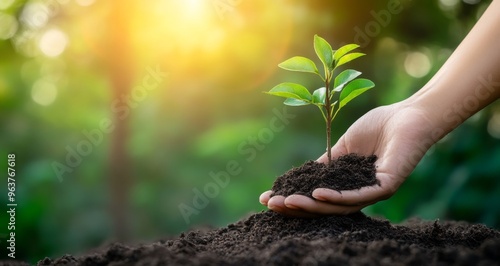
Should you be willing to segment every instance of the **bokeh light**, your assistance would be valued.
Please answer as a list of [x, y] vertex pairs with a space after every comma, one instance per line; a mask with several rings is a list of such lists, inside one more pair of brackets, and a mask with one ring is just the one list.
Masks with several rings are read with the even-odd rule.
[[0, 2], [0, 10], [4, 10], [9, 8], [15, 1], [16, 0], [3, 0], [1, 1]]
[[57, 89], [55, 85], [54, 84], [42, 79], [40, 79], [33, 84], [31, 92], [31, 96], [34, 102], [35, 102], [40, 105], [44, 106], [48, 106], [52, 104], [55, 100], [57, 96]]
[[20, 21], [30, 29], [37, 29], [41, 28], [46, 25], [49, 19], [49, 14], [50, 16], [49, 10], [46, 5], [40, 2], [30, 2], [26, 4], [22, 10]]
[[416, 78], [420, 78], [428, 74], [431, 68], [431, 63], [429, 58], [426, 54], [419, 52], [411, 52], [407, 54], [407, 55], [404, 62], [404, 67], [408, 75], [409, 75]]
[[15, 17], [11, 15], [1, 12], [0, 13], [0, 39], [6, 40], [7, 39], [11, 38], [16, 32], [18, 28], [18, 23]]
[[468, 4], [473, 5], [480, 3], [481, 0], [463, 0], [463, 2]]
[[491, 136], [495, 138], [500, 139], [500, 111], [496, 111], [498, 112], [494, 112], [488, 122], [488, 126], [487, 128], [488, 132]]
[[54, 57], [58, 56], [63, 53], [68, 43], [67, 37], [61, 30], [57, 29], [51, 29], [43, 33], [39, 41], [39, 47], [42, 53], [50, 57]]
[[439, 3], [443, 6], [444, 6], [448, 8], [453, 8], [459, 4], [460, 0], [439, 0]]

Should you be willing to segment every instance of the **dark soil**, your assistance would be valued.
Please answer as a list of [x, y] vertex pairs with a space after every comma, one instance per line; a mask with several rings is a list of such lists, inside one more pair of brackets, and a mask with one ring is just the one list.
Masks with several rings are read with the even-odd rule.
[[[270, 210], [252, 215], [224, 228], [207, 230], [197, 230], [185, 233], [174, 239], [166, 239], [147, 244], [127, 245], [117, 243], [79, 257], [68, 255], [53, 260], [48, 258], [39, 261], [38, 265], [236, 265], [240, 266], [247, 265], [500, 265], [500, 232], [481, 225], [458, 222], [423, 221], [414, 219], [400, 225], [394, 225], [385, 220], [370, 218], [359, 212], [345, 216], [327, 216], [319, 218], [309, 219], [286, 217]], [[349, 189], [376, 184], [374, 163], [376, 159], [374, 156], [365, 158], [350, 155], [339, 158], [330, 169], [314, 162], [310, 162], [285, 174], [277, 180], [273, 187], [279, 195], [298, 193], [309, 195], [315, 187], [328, 187], [338, 190]]]
[[237, 265], [241, 266], [246, 265], [500, 265], [500, 232], [488, 228], [482, 225], [475, 225], [459, 222], [426, 222], [418, 220], [412, 220], [403, 225], [393, 225], [387, 221], [370, 218], [359, 212], [348, 216], [338, 217], [334, 216], [311, 219], [290, 218], [271, 211], [267, 211], [252, 215], [226, 227], [218, 229], [183, 233], [177, 239], [157, 241], [153, 243], [133, 246], [115, 244], [104, 248], [94, 253], [79, 257], [67, 256], [53, 260], [47, 259], [40, 261], [38, 265]]
[[319, 163], [314, 161], [309, 161], [299, 167], [294, 168], [277, 178], [272, 188], [273, 193], [271, 196], [277, 195], [288, 196], [294, 194], [300, 194], [312, 197], [313, 190], [317, 188], [330, 188], [338, 191], [345, 190], [358, 189], [365, 186], [371, 186], [379, 183], [376, 177], [376, 169], [374, 164], [377, 159], [375, 155], [367, 157], [358, 156], [354, 154], [350, 154], [339, 157], [337, 160], [333, 160], [329, 166], [323, 163]]

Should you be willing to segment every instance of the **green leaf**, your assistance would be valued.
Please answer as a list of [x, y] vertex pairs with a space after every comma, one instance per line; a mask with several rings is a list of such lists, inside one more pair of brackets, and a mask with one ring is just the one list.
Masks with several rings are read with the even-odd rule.
[[339, 99], [340, 103], [339, 108], [341, 108], [344, 106], [353, 99], [360, 95], [369, 89], [373, 88], [375, 85], [371, 80], [365, 79], [355, 79], [347, 84], [347, 85], [341, 93]]
[[355, 70], [349, 69], [342, 71], [335, 79], [334, 83], [334, 87], [333, 91], [338, 92], [340, 92], [346, 84], [354, 79], [360, 75], [361, 75], [361, 72]]
[[298, 99], [299, 100], [309, 101], [309, 103], [312, 99], [312, 96], [308, 90], [303, 86], [299, 84], [285, 82], [287, 83], [282, 83], [277, 85], [270, 90], [270, 91], [265, 93], [281, 97]]
[[363, 53], [356, 53], [358, 52], [354, 53], [347, 54], [340, 58], [337, 63], [336, 66], [337, 67], [344, 64], [349, 62], [360, 57], [366, 55]]
[[317, 55], [322, 62], [325, 68], [325, 72], [330, 72], [333, 68], [333, 53], [332, 49], [330, 45], [326, 40], [322, 38], [315, 34], [314, 39], [314, 48]]
[[308, 58], [299, 56], [295, 56], [277, 65], [281, 68], [286, 70], [293, 71], [305, 72], [314, 73], [318, 74], [318, 70], [314, 62]]
[[305, 101], [292, 98], [287, 98], [284, 102], [285, 105], [292, 106], [301, 106], [308, 105], [311, 103]]
[[314, 91], [312, 97], [312, 102], [316, 104], [325, 104], [326, 89], [325, 86]]
[[342, 57], [353, 50], [361, 46], [357, 45], [358, 44], [348, 44], [346, 45], [345, 45], [340, 48], [335, 52], [333, 57], [336, 62]]

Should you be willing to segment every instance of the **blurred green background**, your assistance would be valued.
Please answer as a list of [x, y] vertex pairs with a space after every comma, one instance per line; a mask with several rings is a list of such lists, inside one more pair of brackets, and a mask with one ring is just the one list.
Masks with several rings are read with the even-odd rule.
[[[314, 107], [285, 109], [291, 119], [277, 119], [276, 112], [284, 112], [280, 99], [261, 93], [284, 81], [300, 82], [313, 90], [321, 86], [313, 75], [291, 73], [277, 68], [278, 63], [292, 56], [299, 55], [315, 58], [312, 42], [317, 33], [335, 46], [357, 41], [368, 55], [350, 64], [376, 83], [376, 88], [361, 96], [340, 113], [332, 136], [336, 140], [357, 118], [372, 108], [402, 100], [418, 90], [441, 66], [475, 23], [490, 2], [479, 0], [302, 1], [294, 0], [163, 0], [143, 1], [47, 0], [33, 1], [5, 0], [0, 3], [0, 144], [2, 183], [0, 231], [1, 253], [4, 259], [8, 230], [6, 165], [8, 153], [16, 153], [16, 248], [17, 258], [34, 262], [47, 256], [54, 257], [67, 253], [78, 254], [112, 241], [149, 241], [174, 235], [196, 226], [222, 226], [264, 209], [258, 202], [259, 193], [270, 188], [275, 177], [292, 167], [320, 156], [325, 148], [324, 125], [318, 111]], [[500, 105], [495, 103], [471, 118], [431, 149], [394, 197], [367, 208], [363, 212], [397, 222], [413, 217], [465, 220], [500, 228]], [[213, 175], [223, 176], [222, 170], [231, 176], [227, 183], [215, 183]]]

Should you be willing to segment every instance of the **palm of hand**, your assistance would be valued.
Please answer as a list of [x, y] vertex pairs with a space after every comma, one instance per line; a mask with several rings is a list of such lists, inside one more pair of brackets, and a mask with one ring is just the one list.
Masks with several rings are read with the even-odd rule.
[[[355, 190], [338, 192], [327, 188], [318, 188], [313, 193], [314, 199], [301, 195], [292, 195], [287, 197], [279, 196], [270, 197], [271, 191], [264, 192], [260, 197], [260, 202], [275, 211], [280, 212], [286, 215], [306, 217], [334, 214], [346, 214], [356, 212], [367, 206], [392, 196], [421, 159], [427, 149], [434, 143], [433, 141], [421, 142], [425, 138], [429, 139], [428, 133], [428, 120], [420, 111], [407, 107], [402, 107], [400, 103], [387, 106], [383, 106], [372, 110], [356, 121], [339, 140], [332, 150], [332, 159], [344, 154], [353, 153], [364, 155], [374, 154], [378, 156], [376, 176], [380, 184]], [[327, 161], [326, 153], [317, 160], [323, 163]]]

